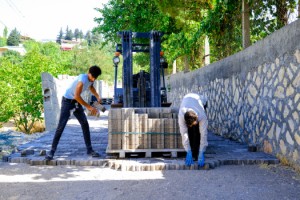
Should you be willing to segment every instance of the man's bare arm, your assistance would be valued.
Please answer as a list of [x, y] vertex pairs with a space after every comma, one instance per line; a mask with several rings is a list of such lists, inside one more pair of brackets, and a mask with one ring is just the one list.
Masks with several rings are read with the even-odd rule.
[[101, 103], [102, 100], [101, 99], [99, 95], [93, 86], [92, 84], [89, 88], [92, 94], [96, 97], [98, 102]]

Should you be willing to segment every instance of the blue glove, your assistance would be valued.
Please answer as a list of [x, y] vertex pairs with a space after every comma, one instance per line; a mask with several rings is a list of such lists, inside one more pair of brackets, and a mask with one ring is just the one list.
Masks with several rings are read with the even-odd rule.
[[205, 159], [204, 152], [199, 151], [198, 160], [198, 165], [201, 167], [203, 167], [205, 163]]
[[194, 164], [191, 150], [190, 149], [187, 153], [185, 163], [187, 166], [192, 166], [190, 165]]

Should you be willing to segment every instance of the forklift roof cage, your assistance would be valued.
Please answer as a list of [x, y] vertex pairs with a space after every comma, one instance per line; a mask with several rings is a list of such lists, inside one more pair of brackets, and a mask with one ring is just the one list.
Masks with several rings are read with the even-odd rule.
[[[150, 52], [150, 72], [151, 94], [151, 101], [150, 103], [151, 107], [161, 107], [161, 99], [160, 76], [160, 61], [161, 41], [162, 33], [157, 31], [152, 31], [147, 33], [126, 31], [122, 31], [117, 33], [120, 38], [121, 36], [122, 44], [117, 44], [116, 49], [117, 52], [121, 52], [123, 56], [123, 72], [122, 70], [123, 76], [123, 107], [133, 107], [133, 88], [132, 77], [133, 73], [132, 54], [134, 52]], [[132, 38], [149, 38], [149, 44], [137, 44], [133, 43]]]

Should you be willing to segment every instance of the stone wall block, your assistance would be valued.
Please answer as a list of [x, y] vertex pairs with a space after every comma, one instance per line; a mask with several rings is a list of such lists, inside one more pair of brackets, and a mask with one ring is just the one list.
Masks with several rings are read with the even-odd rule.
[[295, 52], [294, 56], [295, 56], [298, 63], [300, 64], [300, 51], [298, 48]]

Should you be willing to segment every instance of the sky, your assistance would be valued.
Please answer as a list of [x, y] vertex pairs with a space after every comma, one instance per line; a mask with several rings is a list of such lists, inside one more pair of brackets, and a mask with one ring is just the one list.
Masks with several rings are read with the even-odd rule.
[[3, 31], [6, 26], [8, 29], [8, 33], [15, 28], [23, 35], [28, 36], [38, 41], [45, 40], [55, 40], [61, 29], [61, 27], [64, 33], [67, 27], [73, 31], [77, 28], [83, 31], [83, 34], [97, 26], [93, 19], [100, 17], [100, 13], [93, 9], [96, 8], [102, 8], [102, 5], [108, 2], [108, 0], [0, 0], [0, 36], [3, 36]]

